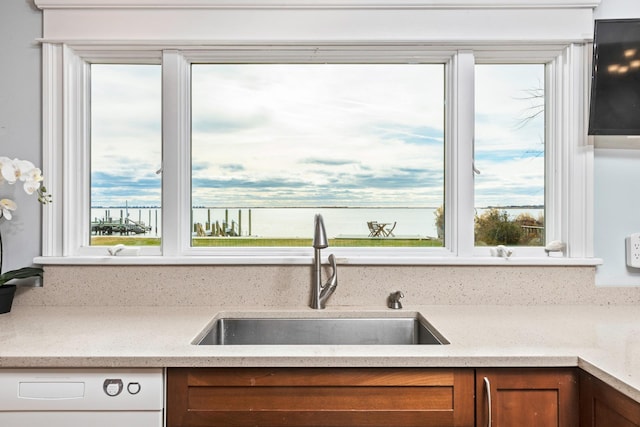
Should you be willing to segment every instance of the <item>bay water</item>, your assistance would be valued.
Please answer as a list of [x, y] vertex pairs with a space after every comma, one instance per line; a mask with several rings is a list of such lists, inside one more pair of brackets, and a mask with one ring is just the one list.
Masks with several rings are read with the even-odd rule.
[[[234, 229], [244, 236], [266, 237], [275, 238], [312, 237], [314, 214], [322, 214], [329, 238], [340, 237], [366, 237], [369, 233], [367, 222], [374, 221], [388, 224], [387, 228], [395, 227], [392, 234], [399, 237], [437, 237], [435, 208], [338, 208], [334, 207], [294, 208], [240, 208], [236, 207], [216, 208], [192, 208], [192, 224], [201, 223], [205, 228], [207, 223], [214, 224], [235, 223]], [[160, 208], [116, 207], [91, 208], [92, 222], [110, 217], [114, 221], [122, 220], [128, 216], [131, 220], [144, 223], [151, 226], [151, 231], [146, 235], [159, 238], [162, 233], [162, 216]], [[544, 212], [543, 208], [504, 208], [512, 219], [523, 213], [530, 213], [535, 219]], [[478, 209], [479, 213], [486, 209]]]

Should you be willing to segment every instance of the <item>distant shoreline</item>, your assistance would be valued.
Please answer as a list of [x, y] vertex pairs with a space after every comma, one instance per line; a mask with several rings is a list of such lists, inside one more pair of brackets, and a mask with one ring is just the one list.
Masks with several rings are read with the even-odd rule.
[[[192, 206], [192, 209], [438, 209], [438, 207], [424, 206], [401, 207], [395, 206], [360, 206], [356, 207], [340, 206], [233, 206], [229, 207], [215, 206]], [[493, 206], [489, 205], [484, 207], [478, 207], [475, 209], [544, 209], [544, 205], [521, 205]], [[91, 209], [161, 209], [161, 206], [134, 206], [123, 205], [119, 206], [92, 206]]]

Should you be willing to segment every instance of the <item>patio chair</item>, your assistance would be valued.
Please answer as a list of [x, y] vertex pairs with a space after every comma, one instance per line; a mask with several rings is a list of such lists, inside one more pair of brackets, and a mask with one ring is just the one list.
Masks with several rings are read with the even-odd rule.
[[379, 236], [380, 230], [378, 226], [376, 221], [368, 221], [367, 224], [368, 228], [370, 232], [368, 237], [375, 237]]
[[382, 232], [385, 236], [386, 237], [392, 236], [390, 237], [395, 237], [394, 233], [393, 235], [393, 230], [395, 229], [397, 222], [394, 222], [390, 229], [383, 229]]

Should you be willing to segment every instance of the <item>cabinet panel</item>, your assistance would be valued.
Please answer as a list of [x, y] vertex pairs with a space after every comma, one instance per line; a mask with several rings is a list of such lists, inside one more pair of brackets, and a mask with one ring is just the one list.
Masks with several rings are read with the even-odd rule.
[[600, 380], [581, 370], [580, 375], [580, 425], [583, 427], [640, 427], [640, 403], [634, 401]]
[[[477, 369], [476, 374], [476, 426], [481, 427], [489, 426], [489, 416], [491, 416], [491, 427], [508, 427], [513, 426], [530, 427], [578, 427], [578, 391], [577, 372], [572, 368], [528, 368], [524, 369], [510, 368], [497, 368], [495, 369]], [[489, 401], [492, 407], [489, 411]]]
[[496, 409], [494, 417], [497, 426], [505, 426], [509, 425], [516, 426], [534, 425], [551, 427], [558, 426], [558, 400], [559, 402], [558, 390], [498, 390], [495, 395], [496, 403], [495, 401]]
[[474, 425], [474, 375], [472, 369], [354, 368], [170, 368], [167, 377], [167, 423], [168, 427], [209, 426], [404, 426], [470, 427]]

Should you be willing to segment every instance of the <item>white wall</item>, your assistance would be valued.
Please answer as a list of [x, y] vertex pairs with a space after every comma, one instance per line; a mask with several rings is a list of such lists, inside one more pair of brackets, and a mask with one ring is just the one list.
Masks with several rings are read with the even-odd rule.
[[[640, 186], [640, 140], [629, 140], [625, 143], [622, 137], [596, 137], [595, 163], [594, 218], [595, 223], [594, 238], [594, 248], [595, 256], [603, 259], [605, 263], [597, 268], [596, 284], [600, 286], [640, 286], [640, 269], [627, 268], [625, 261], [625, 236], [635, 232], [640, 232], [640, 192], [635, 189]], [[595, 12], [595, 19], [630, 18], [640, 18], [640, 1], [630, 0], [603, 0]]]
[[[41, 47], [35, 40], [42, 36], [42, 21], [41, 12], [28, 0], [0, 0], [0, 97], [0, 156], [15, 157], [32, 161], [37, 165], [41, 165]], [[41, 218], [40, 207], [34, 197], [27, 197], [20, 187], [12, 187], [10, 194], [18, 204], [18, 209], [12, 222], [0, 218], [0, 226], [5, 250], [3, 271], [31, 265], [33, 258], [41, 253]], [[6, 196], [6, 185], [0, 190], [0, 196]]]

